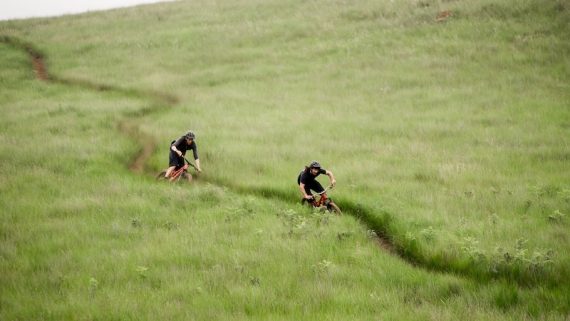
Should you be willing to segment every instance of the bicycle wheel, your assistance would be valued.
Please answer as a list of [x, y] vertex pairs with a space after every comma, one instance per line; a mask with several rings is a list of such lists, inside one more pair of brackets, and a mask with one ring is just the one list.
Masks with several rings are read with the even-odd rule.
[[179, 179], [181, 179], [185, 180], [189, 182], [192, 182], [193, 178], [193, 177], [190, 173], [186, 172], [185, 172], [180, 175]]
[[301, 205], [309, 208], [316, 208], [314, 202], [312, 201], [310, 201], [304, 198], [302, 199], [301, 200]]
[[165, 177], [166, 171], [163, 171], [161, 172], [156, 176], [156, 180], [164, 180], [167, 178]]
[[334, 213], [338, 215], [341, 215], [342, 213], [340, 209], [335, 203], [331, 201], [327, 206], [328, 211], [332, 213]]

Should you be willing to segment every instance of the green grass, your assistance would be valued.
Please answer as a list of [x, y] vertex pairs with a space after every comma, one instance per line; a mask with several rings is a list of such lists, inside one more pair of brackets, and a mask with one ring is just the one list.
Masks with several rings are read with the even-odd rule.
[[[28, 42], [43, 53], [54, 82], [35, 81], [26, 51], [0, 42], [0, 142], [0, 256], [0, 320], [94, 319], [317, 319], [418, 319], [451, 320], [462, 318], [486, 320], [565, 319], [570, 311], [568, 216], [570, 209], [570, 89], [570, 8], [564, 1], [497, 1], [300, 2], [241, 1], [228, 3], [178, 2], [51, 19], [0, 22], [0, 34]], [[317, 159], [337, 176], [338, 186], [331, 194], [347, 215], [336, 217], [312, 213], [296, 205], [295, 175], [312, 159]], [[194, 185], [173, 186], [152, 182], [152, 174], [165, 166], [168, 143], [190, 127], [197, 131], [204, 174]], [[158, 144], [142, 176], [127, 170], [144, 143]], [[399, 255], [390, 255], [375, 246], [370, 229], [392, 240]], [[453, 15], [443, 23], [435, 23], [436, 14], [449, 9]]]

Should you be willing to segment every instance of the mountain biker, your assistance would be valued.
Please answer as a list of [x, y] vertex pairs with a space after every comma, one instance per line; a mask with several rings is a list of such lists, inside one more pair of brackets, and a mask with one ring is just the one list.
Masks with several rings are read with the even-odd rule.
[[198, 172], [201, 172], [200, 162], [198, 156], [197, 146], [195, 140], [195, 135], [193, 131], [188, 131], [185, 135], [181, 137], [177, 140], [171, 142], [169, 157], [169, 167], [166, 171], [165, 178], [169, 178], [171, 173], [175, 168], [179, 168], [184, 166], [184, 157], [187, 150], [192, 150], [195, 161], [196, 168]]
[[336, 181], [332, 172], [322, 168], [319, 162], [314, 161], [310, 163], [310, 165], [305, 167], [305, 169], [301, 171], [297, 179], [297, 182], [304, 199], [306, 199], [310, 201], [314, 200], [311, 190], [315, 191], [316, 193], [320, 193], [324, 191], [324, 189], [320, 183], [315, 178], [321, 174], [324, 174], [328, 176], [330, 180], [330, 184], [334, 187], [336, 185]]

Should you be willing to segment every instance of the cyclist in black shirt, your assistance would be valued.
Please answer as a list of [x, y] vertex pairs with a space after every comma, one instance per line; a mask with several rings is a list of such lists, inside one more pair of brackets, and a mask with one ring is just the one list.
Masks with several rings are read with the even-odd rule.
[[185, 155], [187, 150], [192, 150], [195, 161], [196, 168], [198, 172], [201, 172], [200, 161], [199, 161], [197, 148], [195, 140], [195, 135], [192, 131], [188, 131], [185, 135], [181, 137], [177, 140], [171, 142], [169, 157], [169, 167], [166, 171], [165, 177], [168, 178], [173, 170], [180, 167], [184, 166], [184, 160], [183, 156]]
[[313, 194], [312, 196], [311, 190], [320, 193], [324, 191], [324, 189], [320, 183], [315, 178], [321, 174], [325, 174], [329, 177], [331, 186], [335, 186], [336, 181], [332, 172], [324, 169], [321, 166], [317, 161], [313, 161], [309, 166], [306, 166], [304, 170], [298, 176], [297, 180], [300, 190], [303, 195], [304, 199], [311, 200], [313, 199]]

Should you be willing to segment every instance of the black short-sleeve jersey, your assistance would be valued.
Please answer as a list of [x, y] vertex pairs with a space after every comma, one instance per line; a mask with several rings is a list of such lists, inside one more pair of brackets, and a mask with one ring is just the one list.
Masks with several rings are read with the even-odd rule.
[[313, 175], [310, 170], [310, 169], [306, 168], [308, 169], [303, 170], [300, 174], [299, 182], [305, 184], [305, 185], [310, 183], [316, 179], [320, 174], [326, 174], [326, 170], [322, 168], [319, 171], [316, 175]]
[[177, 149], [181, 151], [183, 155], [185, 155], [187, 150], [192, 150], [193, 152], [194, 159], [199, 159], [198, 154], [196, 142], [194, 141], [193, 140], [191, 144], [187, 144], [185, 137], [183, 136], [177, 140], [172, 143], [172, 145], [175, 145]]

